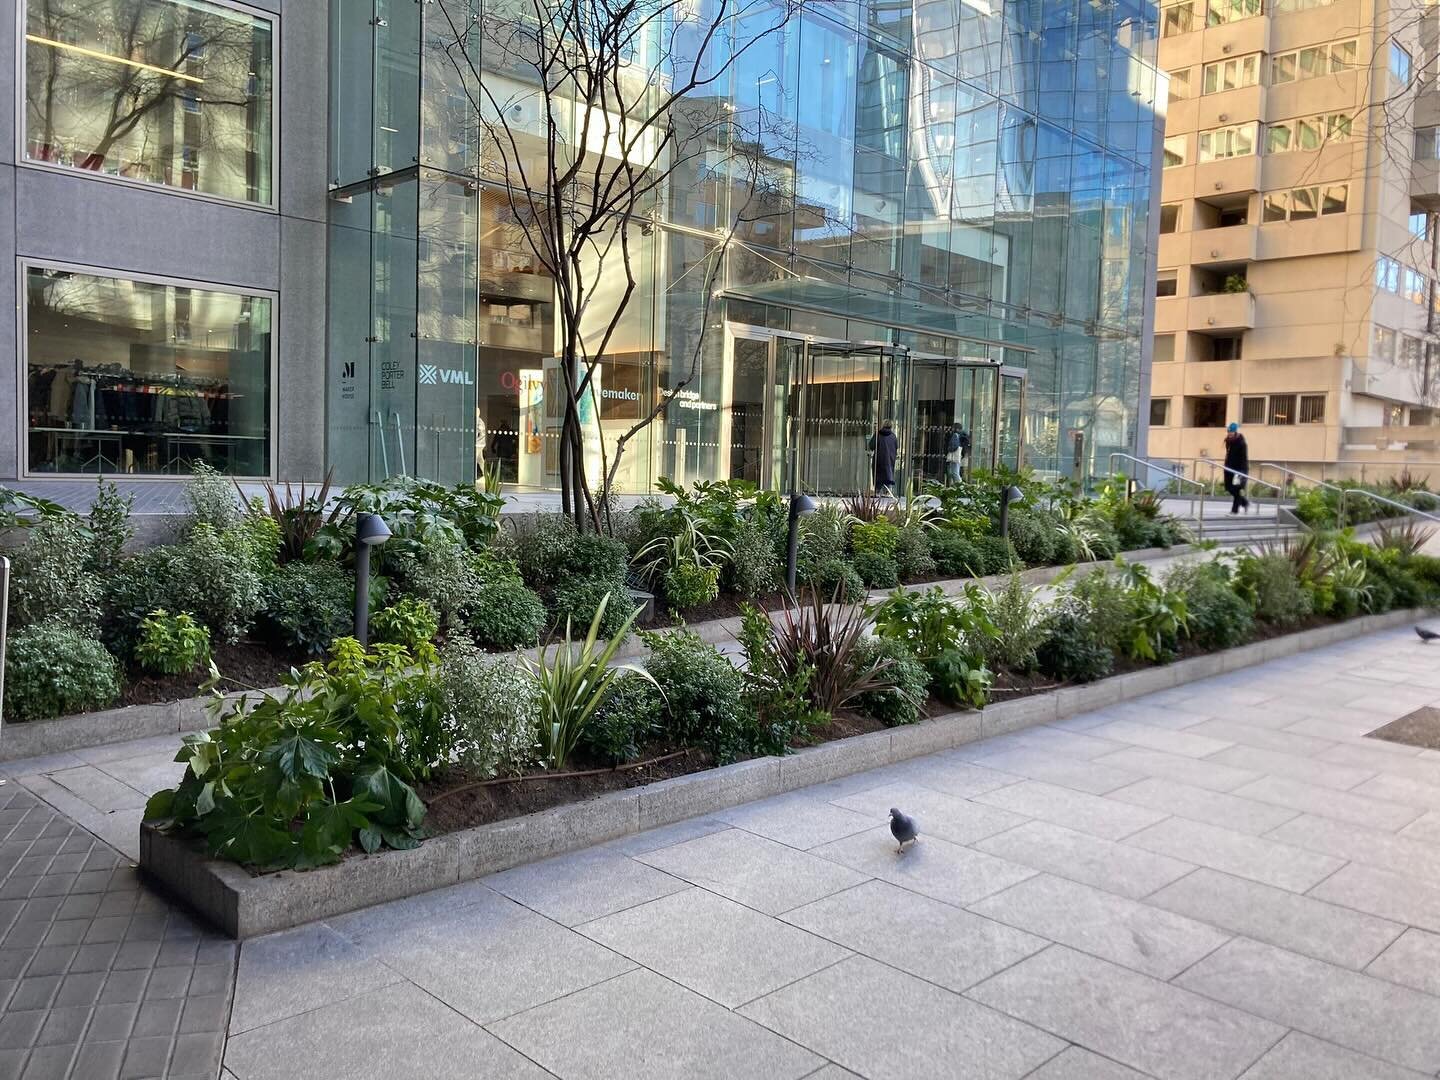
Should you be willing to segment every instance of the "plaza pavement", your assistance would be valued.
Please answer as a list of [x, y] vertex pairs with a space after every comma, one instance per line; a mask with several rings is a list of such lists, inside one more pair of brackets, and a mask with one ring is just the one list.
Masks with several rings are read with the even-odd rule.
[[[1363, 738], [1365, 732], [1440, 698], [1440, 646], [1424, 647], [1408, 629], [1387, 631], [1070, 719], [899, 764], [242, 945], [229, 1006], [223, 1077], [235, 1080], [353, 1080], [408, 1077], [960, 1078], [1062, 1080], [1397, 1080], [1440, 1073], [1440, 754]], [[73, 1009], [47, 1041], [6, 1056], [18, 1013], [47, 1031], [60, 1002], [11, 1001], [0, 1018], [0, 1076], [54, 1075], [68, 1045], [74, 1077], [179, 1075], [174, 1063], [191, 1000], [215, 998], [228, 949], [125, 876], [115, 885], [133, 898], [128, 922], [105, 923], [109, 933], [163, 925], [150, 971], [186, 968], [158, 980], [174, 1006], [136, 1010], [164, 1029], [131, 1057], [126, 1040], [93, 1040]], [[134, 829], [144, 792], [169, 781], [172, 738], [9, 765], [0, 818], [77, 850], [89, 840], [65, 816], [119, 845]], [[897, 856], [884, 821], [892, 805], [920, 819], [921, 842]], [[0, 906], [24, 867], [15, 832], [0, 842]], [[0, 961], [44, 932], [0, 943]], [[3, 987], [17, 996], [29, 977], [23, 971]], [[183, 945], [164, 955], [168, 926]], [[160, 1038], [172, 1057], [155, 1070]]]

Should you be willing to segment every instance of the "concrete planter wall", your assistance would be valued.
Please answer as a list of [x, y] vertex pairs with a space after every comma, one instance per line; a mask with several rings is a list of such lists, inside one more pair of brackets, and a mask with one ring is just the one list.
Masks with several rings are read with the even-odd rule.
[[763, 758], [705, 771], [427, 840], [417, 850], [353, 857], [329, 868], [255, 876], [231, 863], [210, 859], [187, 842], [142, 825], [140, 843], [142, 870], [155, 882], [233, 937], [248, 938], [484, 876], [526, 863], [757, 799], [1114, 704], [1165, 689], [1413, 621], [1421, 612], [1399, 611], [1354, 620], [1044, 694], [992, 705], [979, 712], [953, 713], [919, 723], [806, 748], [790, 756]]

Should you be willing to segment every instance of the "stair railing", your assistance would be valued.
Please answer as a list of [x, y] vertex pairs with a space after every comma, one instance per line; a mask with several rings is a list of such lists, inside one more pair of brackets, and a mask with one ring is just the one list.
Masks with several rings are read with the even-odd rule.
[[1320, 488], [1337, 492], [1339, 496], [1338, 517], [1338, 525], [1343, 529], [1348, 523], [1348, 499], [1352, 494], [1366, 497], [1381, 504], [1401, 510], [1405, 515], [1413, 515], [1440, 524], [1440, 516], [1434, 515], [1362, 488], [1347, 488], [1321, 480], [1317, 480], [1287, 467], [1267, 462], [1260, 462], [1261, 469], [1271, 468]]
[[[1130, 481], [1136, 481], [1133, 465], [1142, 465], [1150, 473], [1157, 473], [1179, 483], [1192, 486], [1200, 492], [1208, 492], [1207, 486], [1200, 482], [1175, 471], [1156, 465], [1146, 460], [1124, 452], [1112, 452], [1109, 456], [1108, 468], [1112, 474], [1116, 472], [1116, 459], [1133, 463], [1129, 473], [1123, 473]], [[1191, 516], [1197, 523], [1197, 541], [1203, 540], [1204, 530], [1204, 504], [1203, 495], [1191, 494]], [[1126, 499], [1130, 498], [1130, 490], [1127, 484]], [[1197, 514], [1197, 496], [1199, 501]]]

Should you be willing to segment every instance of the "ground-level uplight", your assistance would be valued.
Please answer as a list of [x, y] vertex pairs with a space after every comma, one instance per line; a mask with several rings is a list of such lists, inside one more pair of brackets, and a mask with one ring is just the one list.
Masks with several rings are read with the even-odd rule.
[[792, 493], [789, 500], [786, 571], [786, 583], [788, 592], [793, 596], [796, 588], [796, 582], [800, 517], [814, 512], [816, 504], [810, 497], [802, 493]]
[[999, 529], [1001, 538], [1008, 538], [1008, 531], [1009, 506], [1013, 503], [1019, 503], [1024, 501], [1024, 492], [1017, 486], [1011, 485], [1002, 491], [1000, 508]]
[[382, 544], [392, 536], [382, 517], [373, 513], [363, 513], [357, 516], [356, 531], [356, 585], [355, 636], [361, 645], [368, 645], [370, 558], [371, 548]]

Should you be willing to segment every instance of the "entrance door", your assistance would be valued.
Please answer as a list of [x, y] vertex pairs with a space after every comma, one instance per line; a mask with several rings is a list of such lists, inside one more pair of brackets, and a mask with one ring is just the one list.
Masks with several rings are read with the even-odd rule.
[[1024, 387], [1024, 374], [1014, 369], [1001, 369], [999, 376], [999, 392], [997, 406], [998, 449], [997, 462], [1010, 470], [1018, 470], [1022, 459]]

